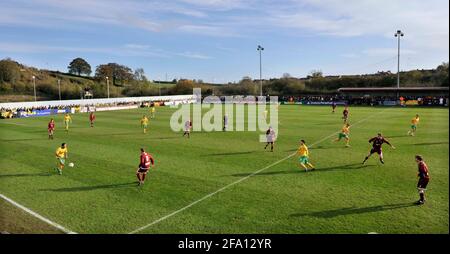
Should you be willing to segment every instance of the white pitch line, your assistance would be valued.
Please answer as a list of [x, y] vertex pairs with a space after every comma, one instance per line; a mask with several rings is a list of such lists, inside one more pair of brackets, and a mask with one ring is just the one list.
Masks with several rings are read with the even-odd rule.
[[[160, 222], [173, 216], [185, 210], [206, 199], [220, 192], [249, 178], [263, 171], [284, 161], [290, 158], [296, 154], [296, 151], [286, 157], [277, 161], [242, 178], [223, 187], [193, 202], [188, 205], [167, 215], [156, 220], [148, 224], [130, 232], [127, 234], [134, 234]], [[341, 131], [337, 131], [311, 144], [309, 147], [316, 145], [326, 140], [340, 132]], [[381, 111], [359, 121], [351, 125], [354, 126], [359, 124], [369, 119], [378, 114], [383, 112], [388, 109], [385, 109]]]
[[0, 198], [4, 199], [5, 200], [15, 206], [19, 208], [33, 216], [60, 230], [68, 234], [78, 234], [75, 232], [71, 231], [64, 227], [46, 218], [27, 208], [21, 205], [7, 197], [2, 194], [0, 194]]

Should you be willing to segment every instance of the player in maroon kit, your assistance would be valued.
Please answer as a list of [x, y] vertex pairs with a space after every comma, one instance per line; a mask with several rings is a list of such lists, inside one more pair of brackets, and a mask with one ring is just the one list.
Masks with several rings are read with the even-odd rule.
[[94, 122], [96, 118], [94, 114], [94, 112], [91, 112], [89, 116], [90, 124], [91, 127], [94, 127]]
[[370, 144], [371, 142], [373, 146], [369, 153], [365, 158], [363, 162], [363, 165], [373, 153], [378, 153], [380, 161], [380, 162], [384, 164], [383, 157], [382, 149], [382, 145], [385, 143], [389, 145], [392, 149], [396, 149], [395, 148], [391, 143], [390, 145], [389, 141], [384, 138], [381, 133], [377, 133], [379, 134], [377, 136], [370, 139], [369, 142]]
[[348, 106], [346, 105], [343, 111], [343, 115], [344, 123], [345, 123], [347, 122], [349, 113]]
[[423, 157], [420, 155], [415, 155], [415, 160], [418, 165], [418, 174], [419, 180], [417, 186], [417, 187], [419, 194], [420, 199], [415, 203], [418, 205], [423, 205], [425, 202], [425, 191], [430, 179], [428, 167], [424, 161], [423, 162]]
[[144, 148], [141, 148], [140, 162], [136, 175], [138, 179], [138, 186], [139, 186], [143, 185], [145, 180], [146, 174], [147, 174], [150, 167], [150, 166], [154, 166], [154, 160], [152, 156], [149, 153], [145, 152]]
[[55, 123], [53, 117], [48, 124], [48, 131], [49, 139], [53, 139], [53, 135], [55, 127]]

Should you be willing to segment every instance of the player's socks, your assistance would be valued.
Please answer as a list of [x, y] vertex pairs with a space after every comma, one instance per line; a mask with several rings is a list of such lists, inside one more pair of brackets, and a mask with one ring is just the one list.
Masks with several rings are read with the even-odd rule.
[[140, 182], [141, 181], [140, 176], [140, 174], [138, 173], [136, 173], [137, 179], [138, 177], [138, 182]]
[[380, 161], [383, 165], [384, 164], [384, 160], [382, 159], [380, 159]]
[[367, 161], [368, 157], [365, 157], [364, 162], [363, 160], [363, 164]]

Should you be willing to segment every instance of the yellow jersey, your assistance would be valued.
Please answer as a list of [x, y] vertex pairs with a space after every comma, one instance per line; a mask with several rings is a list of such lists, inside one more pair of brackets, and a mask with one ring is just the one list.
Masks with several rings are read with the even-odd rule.
[[419, 123], [420, 119], [418, 118], [413, 118], [411, 121], [412, 124], [417, 125]]
[[301, 144], [297, 151], [297, 154], [300, 156], [304, 156], [308, 157], [309, 156], [309, 152], [307, 146], [303, 144], [302, 146]]
[[59, 158], [64, 158], [66, 155], [68, 151], [67, 147], [65, 148], [63, 148], [59, 147], [56, 151], [56, 156]]
[[152, 113], [156, 112], [155, 111], [155, 107], [152, 107], [151, 110]]
[[349, 134], [349, 127], [345, 126], [342, 128], [342, 133]]
[[72, 119], [70, 115], [65, 115], [64, 118], [64, 122], [72, 121]]
[[144, 125], [148, 124], [149, 121], [148, 118], [142, 118], [141, 120], [141, 124]]

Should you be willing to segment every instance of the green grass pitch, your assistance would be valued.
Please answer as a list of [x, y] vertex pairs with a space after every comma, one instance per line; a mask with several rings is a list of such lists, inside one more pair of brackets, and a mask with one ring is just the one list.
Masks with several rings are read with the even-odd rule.
[[[0, 121], [0, 193], [47, 218], [77, 233], [129, 233], [176, 211], [295, 152], [300, 138], [312, 144], [340, 130], [342, 126], [341, 107], [332, 115], [330, 107], [285, 105], [279, 108], [279, 136], [273, 153], [264, 150], [264, 144], [258, 142], [258, 132], [194, 132], [189, 140], [170, 130], [169, 120], [174, 108], [158, 108], [156, 118], [150, 121], [150, 132], [143, 135], [139, 121], [146, 109], [98, 112], [95, 127], [90, 129], [87, 114], [74, 114], [69, 134], [64, 133], [61, 115], [56, 116], [55, 140], [48, 140], [46, 127], [50, 117], [4, 120]], [[367, 119], [351, 128], [351, 148], [345, 148], [343, 143], [331, 143], [337, 133], [310, 148], [310, 160], [318, 170], [306, 173], [298, 169], [295, 156], [283, 161], [138, 232], [143, 233], [370, 233], [449, 233], [449, 143], [448, 109], [426, 108], [390, 108], [350, 107], [350, 124]], [[422, 206], [411, 205], [419, 198], [416, 190], [417, 166], [413, 159], [415, 154], [422, 154], [430, 169], [431, 179], [427, 192], [427, 203]], [[381, 164], [375, 155], [364, 166], [360, 164], [371, 147], [367, 141], [381, 131], [398, 148], [393, 150], [384, 144], [385, 165]], [[155, 158], [157, 167], [150, 172], [143, 187], [137, 187], [135, 173], [138, 163], [140, 147], [145, 147]], [[69, 144], [69, 161], [76, 163], [74, 168], [66, 168], [61, 177], [53, 171], [55, 164], [54, 151], [63, 141]], [[421, 115], [421, 122], [415, 137], [406, 136], [411, 118], [417, 113]], [[10, 217], [25, 216], [21, 213], [11, 213]]]

